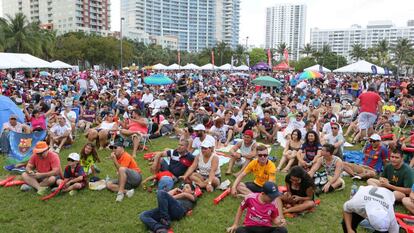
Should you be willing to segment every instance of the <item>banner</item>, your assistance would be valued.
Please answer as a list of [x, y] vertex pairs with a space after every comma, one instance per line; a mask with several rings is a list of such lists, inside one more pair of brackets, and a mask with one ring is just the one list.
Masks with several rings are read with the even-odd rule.
[[250, 60], [249, 55], [246, 55], [246, 62], [247, 66], [251, 67], [250, 66]]
[[269, 67], [273, 66], [271, 64], [271, 53], [270, 48], [267, 50], [268, 62]]
[[11, 131], [9, 133], [9, 142], [10, 148], [8, 162], [10, 164], [15, 164], [21, 162], [27, 161], [30, 157], [32, 154], [33, 148], [35, 147], [36, 143], [46, 138], [46, 131], [42, 131], [34, 132], [30, 134], [18, 133]]
[[214, 52], [212, 49], [211, 54], [211, 62], [214, 68], [215, 63], [214, 60]]
[[181, 58], [180, 51], [179, 49], [177, 52], [177, 58], [178, 64], [180, 67], [181, 62]]
[[288, 50], [285, 48], [283, 54], [286, 62], [289, 66], [289, 57]]
[[384, 67], [384, 73], [385, 75], [389, 75], [390, 73], [388, 68], [386, 67]]
[[377, 67], [374, 65], [371, 66], [372, 74], [375, 75], [377, 74]]
[[233, 70], [234, 62], [234, 57], [232, 54], [231, 59], [231, 67]]

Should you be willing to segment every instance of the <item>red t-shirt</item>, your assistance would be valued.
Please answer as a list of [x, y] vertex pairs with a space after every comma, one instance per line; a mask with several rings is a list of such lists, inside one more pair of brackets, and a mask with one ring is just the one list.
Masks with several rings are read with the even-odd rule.
[[163, 177], [167, 176], [170, 177], [174, 177], [174, 176], [171, 172], [167, 170], [168, 171], [162, 171], [156, 174], [156, 178], [158, 181]]
[[372, 113], [376, 115], [377, 111], [378, 103], [381, 99], [381, 98], [377, 93], [370, 91], [363, 93], [359, 96], [361, 109], [360, 107], [360, 112], [367, 112]]
[[28, 163], [33, 165], [37, 171], [37, 172], [42, 173], [50, 172], [51, 171], [56, 168], [58, 168], [59, 172], [54, 175], [62, 175], [59, 156], [55, 153], [50, 151], [49, 150], [46, 157], [42, 157], [35, 154], [31, 156]]

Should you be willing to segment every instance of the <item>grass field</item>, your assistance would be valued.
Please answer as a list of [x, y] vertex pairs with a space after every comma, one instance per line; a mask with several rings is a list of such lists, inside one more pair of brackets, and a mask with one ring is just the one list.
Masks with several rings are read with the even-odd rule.
[[[62, 194], [46, 202], [40, 200], [38, 195], [34, 191], [23, 193], [16, 187], [10, 188], [0, 188], [0, 218], [1, 232], [148, 232], [138, 218], [138, 214], [142, 211], [156, 207], [155, 193], [149, 193], [139, 187], [132, 198], [126, 198], [120, 203], [115, 202], [116, 195], [106, 190], [98, 191], [82, 190], [74, 196]], [[204, 193], [194, 210], [192, 215], [178, 222], [173, 222], [173, 228], [176, 233], [188, 233], [198, 232], [202, 233], [217, 232], [225, 232], [225, 229], [233, 223], [234, 216], [241, 199], [227, 197], [218, 205], [213, 205], [213, 200], [221, 191], [216, 191], [212, 193]], [[292, 219], [288, 219], [288, 232], [342, 232], [340, 224], [343, 203], [349, 198], [351, 182], [347, 177], [345, 190], [330, 194], [320, 196], [321, 203], [314, 212]], [[112, 162], [108, 158], [110, 150], [104, 150], [98, 153], [102, 161], [98, 165], [101, 170], [100, 178], [105, 178], [107, 174], [112, 178], [116, 176]], [[167, 148], [175, 148], [178, 140], [166, 138], [152, 140], [150, 151], [158, 151]], [[80, 152], [81, 147], [85, 141], [82, 137], [71, 148], [62, 150], [60, 154], [62, 166], [66, 165], [66, 157], [71, 152]], [[149, 174], [148, 161], [142, 160], [142, 152], [137, 155], [137, 161], [146, 178]], [[277, 181], [279, 185], [284, 184], [284, 175], [277, 173]], [[5, 164], [5, 158], [0, 156], [0, 164], [2, 168]], [[0, 176], [4, 177], [8, 174], [0, 168]], [[281, 149], [272, 151], [280, 157]], [[224, 179], [234, 180], [235, 178], [223, 176]], [[227, 168], [224, 164], [222, 172]]]

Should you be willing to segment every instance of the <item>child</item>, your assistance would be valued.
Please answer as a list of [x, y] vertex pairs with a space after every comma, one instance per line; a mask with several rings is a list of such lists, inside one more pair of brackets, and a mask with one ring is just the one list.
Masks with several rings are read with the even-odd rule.
[[[174, 180], [176, 179], [173, 174], [169, 171], [168, 170], [166, 171], [161, 171], [156, 174], [149, 177], [145, 179], [142, 183], [145, 184], [149, 181], [158, 182], [158, 191], [162, 190], [167, 191], [167, 192], [173, 188], [174, 184]], [[149, 192], [151, 192], [150, 190], [149, 188]], [[145, 185], [144, 188], [145, 190]]]
[[82, 149], [80, 155], [81, 153], [81, 158], [80, 163], [83, 168], [84, 166], [84, 170], [89, 176], [91, 173], [94, 178], [98, 172], [99, 174], [99, 171], [95, 165], [96, 162], [100, 162], [97, 152], [94, 145], [91, 143], [87, 143]]
[[64, 180], [60, 179], [57, 180], [57, 185], [60, 185], [61, 182], [66, 181], [66, 183], [63, 189], [61, 190], [64, 192], [68, 192], [71, 196], [75, 194], [76, 194], [76, 190], [78, 190], [83, 189], [86, 185], [86, 175], [84, 171], [82, 166], [79, 163], [80, 156], [76, 153], [70, 153], [67, 160], [69, 164], [65, 167], [64, 172]]

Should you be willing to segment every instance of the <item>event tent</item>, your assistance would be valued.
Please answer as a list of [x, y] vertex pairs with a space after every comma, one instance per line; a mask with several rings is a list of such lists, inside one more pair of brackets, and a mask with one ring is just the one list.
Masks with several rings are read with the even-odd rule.
[[166, 70], [179, 70], [180, 68], [181, 67], [177, 64], [175, 63], [171, 65], [166, 68]]
[[258, 63], [251, 68], [252, 70], [261, 71], [268, 71], [270, 70], [270, 66], [266, 63], [262, 62], [260, 62]]
[[200, 67], [194, 64], [190, 63], [188, 64], [183, 67], [182, 68], [182, 69], [187, 70], [199, 70], [200, 68]]
[[205, 65], [200, 67], [201, 70], [213, 70], [218, 69], [218, 67], [210, 63], [209, 63]]
[[163, 70], [167, 69], [167, 66], [164, 65], [160, 63], [157, 64], [151, 67], [155, 70]]
[[274, 66], [273, 66], [272, 70], [277, 71], [285, 71], [293, 69], [284, 61], [280, 63]]
[[[379, 74], [385, 74], [385, 72], [384, 68], [375, 65], [364, 60], [360, 60], [356, 62], [345, 66], [335, 70], [332, 72], [343, 73], [373, 73], [373, 67], [377, 68], [376, 69], [376, 73]], [[390, 71], [389, 73], [391, 74], [392, 72]]]
[[52, 67], [50, 68], [59, 69], [71, 69], [72, 67], [72, 66], [68, 64], [58, 60], [51, 62]]
[[243, 65], [236, 67], [235, 70], [242, 71], [248, 71], [251, 69], [249, 67], [245, 65]]
[[225, 64], [219, 67], [219, 70], [233, 70], [235, 67], [230, 64], [226, 63], [228, 64]]
[[52, 68], [52, 64], [46, 61], [28, 54], [14, 53], [0, 53], [0, 69], [8, 69], [29, 68]]
[[331, 72], [331, 70], [318, 64], [315, 65], [304, 69], [303, 71], [310, 71], [321, 72], [328, 73], [326, 72]]

